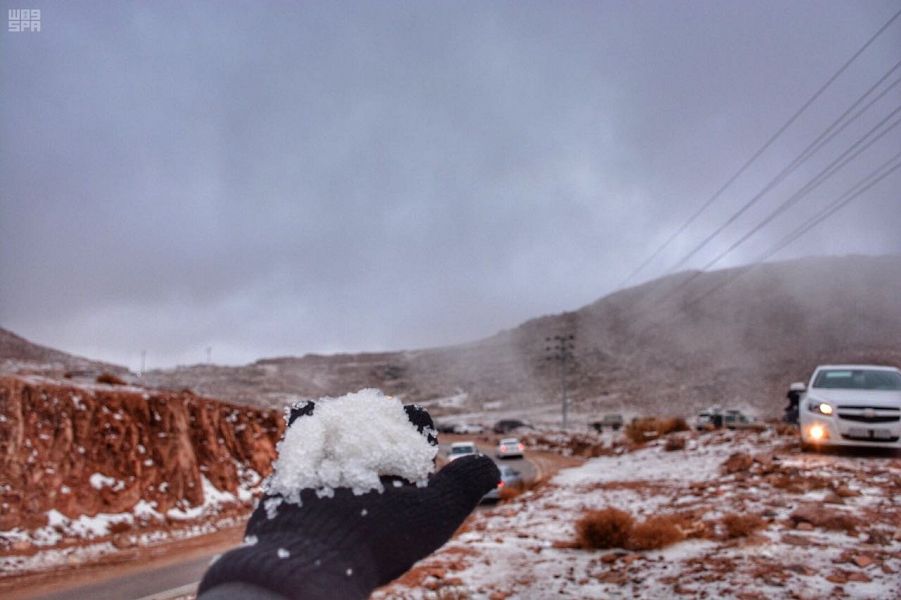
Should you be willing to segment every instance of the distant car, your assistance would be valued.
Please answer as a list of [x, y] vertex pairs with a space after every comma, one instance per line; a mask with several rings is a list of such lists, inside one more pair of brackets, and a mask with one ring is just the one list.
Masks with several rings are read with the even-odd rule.
[[706, 410], [698, 413], [694, 421], [694, 428], [698, 430], [704, 430], [713, 427], [719, 427], [722, 423], [722, 414], [711, 410]]
[[451, 422], [443, 421], [436, 421], [435, 426], [436, 430], [440, 433], [456, 433], [456, 428], [460, 426], [459, 424]]
[[518, 438], [506, 438], [499, 441], [495, 456], [502, 459], [507, 458], [523, 458], [524, 446]]
[[484, 432], [484, 428], [482, 425], [474, 424], [456, 424], [453, 428], [453, 433], [458, 434], [470, 435], [475, 434], [479, 434]]
[[457, 442], [452, 444], [448, 456], [448, 460], [452, 461], [467, 455], [475, 455], [479, 453], [475, 443], [471, 442]]
[[754, 419], [741, 411], [736, 409], [729, 409], [724, 412], [722, 418], [723, 426], [729, 429], [739, 429], [751, 427], [754, 425]]
[[624, 420], [621, 414], [607, 414], [599, 421], [594, 422], [590, 425], [597, 431], [602, 432], [605, 428], [609, 428], [615, 431], [620, 429], [624, 425]]
[[523, 427], [530, 427], [524, 422], [517, 419], [504, 419], [496, 422], [493, 427], [494, 433], [501, 434], [507, 433]]
[[816, 368], [799, 400], [799, 408], [802, 446], [804, 450], [818, 449], [827, 446], [851, 446], [901, 448], [901, 370], [894, 367], [867, 365], [823, 365]]
[[520, 472], [507, 465], [499, 465], [501, 480], [496, 487], [483, 496], [482, 502], [497, 502], [500, 498], [500, 493], [502, 489], [507, 488], [514, 489], [522, 487], [523, 480]]

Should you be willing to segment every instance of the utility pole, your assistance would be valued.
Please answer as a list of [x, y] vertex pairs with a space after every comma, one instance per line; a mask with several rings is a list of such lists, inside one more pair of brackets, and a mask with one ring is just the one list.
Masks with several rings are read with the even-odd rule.
[[207, 345], [206, 350], [206, 364], [211, 364], [211, 357], [212, 347]]
[[143, 377], [145, 372], [146, 364], [146, 350], [142, 350], [141, 353], [141, 363], [140, 376]]
[[562, 416], [562, 429], [566, 430], [568, 423], [568, 405], [566, 379], [567, 371], [567, 361], [573, 359], [574, 343], [574, 335], [559, 335], [546, 338], [546, 350], [548, 353], [546, 360], [551, 361], [557, 361], [559, 365], [561, 392]]

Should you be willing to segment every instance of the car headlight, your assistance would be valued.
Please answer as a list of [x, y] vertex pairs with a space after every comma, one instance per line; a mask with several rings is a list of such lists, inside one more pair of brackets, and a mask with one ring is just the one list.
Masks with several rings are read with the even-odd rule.
[[827, 416], [831, 416], [833, 413], [833, 407], [829, 403], [823, 402], [811, 402], [809, 405], [809, 410], [813, 412], [821, 414]]

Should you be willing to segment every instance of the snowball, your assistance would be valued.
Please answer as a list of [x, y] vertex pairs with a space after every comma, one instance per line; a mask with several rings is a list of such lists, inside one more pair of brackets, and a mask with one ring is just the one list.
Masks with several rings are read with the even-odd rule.
[[244, 546], [252, 546], [257, 544], [258, 540], [257, 536], [253, 535], [249, 535], [244, 538], [243, 543]]
[[289, 550], [282, 548], [277, 549], [277, 554], [280, 559], [285, 559], [289, 557], [290, 557], [290, 551], [287, 551]]
[[358, 392], [337, 398], [325, 398], [317, 401], [312, 415], [300, 417], [292, 423], [278, 447], [279, 455], [267, 488], [268, 493], [282, 495], [289, 502], [298, 503], [301, 489], [314, 489], [319, 496], [331, 496], [335, 488], [348, 487], [357, 495], [373, 490], [384, 491], [379, 476], [396, 476], [423, 486], [426, 482], [439, 448], [431, 445], [409, 420], [401, 402], [396, 398], [384, 396], [380, 390], [365, 389]]

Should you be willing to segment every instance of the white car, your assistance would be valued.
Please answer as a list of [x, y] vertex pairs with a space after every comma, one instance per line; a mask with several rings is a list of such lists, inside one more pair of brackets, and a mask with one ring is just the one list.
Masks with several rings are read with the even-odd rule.
[[807, 386], [793, 383], [793, 387], [805, 387], [799, 401], [800, 425], [803, 449], [816, 449], [826, 446], [855, 446], [901, 448], [901, 370], [893, 367], [862, 365], [824, 365], [816, 368]]
[[507, 438], [500, 440], [496, 452], [496, 456], [499, 458], [523, 458], [524, 446], [517, 438]]
[[451, 462], [466, 455], [475, 455], [479, 453], [474, 442], [457, 442], [452, 444], [448, 456], [448, 461]]

